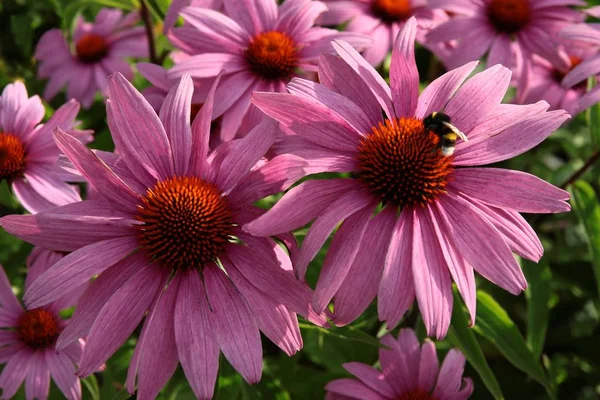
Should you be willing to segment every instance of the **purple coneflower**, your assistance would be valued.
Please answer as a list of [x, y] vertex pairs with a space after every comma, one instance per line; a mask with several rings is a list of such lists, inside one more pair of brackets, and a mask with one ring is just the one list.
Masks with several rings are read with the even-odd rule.
[[[543, 102], [525, 106], [500, 104], [510, 82], [510, 70], [498, 65], [475, 75], [463, 84], [478, 63], [473, 62], [445, 74], [431, 83], [419, 97], [419, 77], [414, 56], [416, 21], [412, 17], [400, 32], [393, 49], [390, 75], [391, 89], [377, 72], [347, 43], [340, 41], [333, 43], [339, 56], [323, 55], [319, 65], [320, 84], [296, 78], [287, 86], [291, 94], [254, 93], [253, 104], [296, 134], [279, 144], [277, 150], [303, 156], [308, 164], [304, 171], [352, 173], [350, 178], [309, 180], [292, 189], [267, 213], [243, 228], [255, 235], [271, 235], [296, 229], [314, 220], [304, 240], [295, 267], [301, 277], [331, 232], [342, 222], [333, 239], [316, 286], [313, 304], [316, 311], [323, 311], [333, 297], [336, 324], [347, 324], [359, 316], [378, 293], [379, 317], [392, 327], [397, 324], [416, 296], [428, 333], [441, 338], [446, 334], [452, 310], [452, 279], [457, 285], [475, 322], [475, 271], [514, 295], [526, 288], [526, 280], [512, 252], [536, 261], [542, 256], [543, 249], [535, 233], [519, 213], [548, 213], [569, 211], [569, 194], [532, 175], [523, 172], [479, 166], [508, 159], [524, 152], [540, 143], [569, 117], [563, 110], [547, 112], [548, 104]], [[468, 143], [459, 139], [453, 156], [446, 138], [439, 134], [450, 130], [441, 120], [440, 112], [468, 137]], [[384, 209], [373, 217], [381, 204]]]
[[326, 387], [327, 392], [326, 400], [464, 400], [470, 397], [473, 390], [471, 378], [462, 378], [465, 362], [465, 358], [459, 350], [451, 349], [446, 356], [440, 368], [434, 342], [426, 340], [421, 347], [413, 330], [409, 329], [401, 329], [397, 341], [389, 334], [381, 339], [381, 343], [390, 349], [380, 349], [379, 356], [381, 371], [363, 363], [353, 362], [344, 364], [344, 368], [358, 379], [339, 379], [329, 383]]
[[[24, 380], [27, 399], [47, 400], [51, 378], [68, 400], [81, 400], [81, 387], [79, 377], [75, 376], [76, 366], [80, 360], [84, 344], [82, 340], [76, 341], [58, 352], [55, 349], [56, 341], [67, 322], [60, 317], [59, 312], [76, 304], [77, 297], [72, 294], [57, 296], [56, 300], [39, 308], [24, 310], [15, 296], [3, 268], [0, 265], [0, 312], [3, 328], [0, 332], [0, 363], [6, 363], [0, 376], [0, 385], [3, 400], [15, 395]], [[49, 259], [38, 259], [33, 261], [33, 267], [29, 269], [25, 284], [26, 289], [51, 265], [45, 262]]]
[[[78, 373], [81, 377], [91, 374], [122, 345], [148, 312], [129, 370], [127, 386], [132, 393], [138, 376], [138, 398], [155, 398], [180, 363], [196, 395], [203, 399], [212, 397], [218, 367], [219, 349], [248, 382], [255, 383], [261, 378], [262, 362], [261, 331], [288, 354], [293, 354], [303, 346], [295, 313], [300, 314], [321, 325], [327, 324], [324, 317], [315, 314], [310, 306], [312, 291], [294, 278], [290, 258], [280, 245], [270, 239], [255, 237], [242, 231], [240, 227], [264, 212], [252, 205], [256, 200], [283, 189], [300, 176], [305, 161], [289, 155], [279, 156], [254, 168], [278, 136], [277, 123], [266, 120], [242, 139], [225, 143], [208, 153], [209, 132], [216, 82], [192, 126], [189, 121], [193, 88], [191, 78], [186, 76], [170, 91], [158, 115], [138, 91], [120, 73], [109, 78], [108, 123], [120, 155], [91, 151], [71, 136], [58, 129], [54, 135], [58, 145], [101, 197], [57, 208], [32, 216], [7, 216], [0, 220], [6, 230], [24, 240], [57, 251], [71, 252], [34, 282], [24, 297], [29, 308], [44, 306], [71, 288], [98, 276], [83, 295], [70, 323], [58, 339], [57, 348], [61, 349], [87, 334], [87, 342]], [[294, 256], [295, 242], [290, 233], [279, 237]]]
[[323, 2], [307, 0], [288, 0], [278, 7], [276, 0], [258, 0], [254, 1], [224, 0], [225, 14], [201, 7], [185, 7], [181, 13], [186, 24], [182, 27], [172, 29], [170, 37], [176, 47], [182, 50], [186, 55], [175, 60], [176, 64], [169, 72], [170, 77], [180, 77], [187, 72], [196, 80], [214, 79], [222, 68], [226, 71], [221, 86], [225, 89], [215, 95], [214, 118], [223, 115], [221, 128], [226, 132], [236, 132], [250, 108], [250, 96], [253, 90], [283, 92], [290, 78], [316, 69], [316, 62], [320, 53], [332, 51], [331, 40], [341, 37], [360, 49], [371, 43], [371, 39], [359, 34], [315, 27], [314, 20], [327, 9]]
[[52, 137], [52, 132], [57, 126], [86, 143], [92, 140], [91, 131], [82, 131], [74, 129], [77, 124], [75, 119], [79, 110], [79, 104], [74, 99], [61, 106], [45, 124], [40, 124], [46, 112], [38, 95], [28, 98], [27, 90], [23, 83], [16, 82], [5, 87], [0, 98], [0, 181], [5, 180], [10, 184], [21, 205], [31, 213], [81, 200], [77, 188], [65, 182], [80, 180], [75, 176], [67, 173], [57, 166], [59, 151]]
[[533, 53], [537, 53], [561, 69], [568, 68], [568, 57], [563, 53], [558, 52], [556, 47], [559, 31], [570, 24], [584, 20], [583, 14], [568, 7], [572, 5], [585, 5], [585, 1], [577, 0], [430, 0], [430, 8], [440, 8], [457, 16], [428, 33], [427, 40], [431, 42], [443, 42], [454, 39], [459, 42], [447, 64], [451, 69], [461, 66], [467, 62], [477, 60], [488, 53], [487, 66], [501, 64], [511, 68], [518, 66], [518, 61], [514, 58], [529, 57]]
[[76, 23], [71, 50], [61, 30], [52, 29], [43, 34], [36, 47], [35, 56], [39, 62], [38, 77], [49, 79], [44, 92], [44, 98], [50, 101], [66, 84], [67, 88], [67, 98], [75, 98], [86, 108], [90, 107], [97, 91], [105, 92], [109, 75], [114, 72], [120, 72], [130, 80], [134, 73], [124, 57], [148, 57], [148, 46], [143, 27], [132, 26], [139, 20], [138, 12], [123, 16], [120, 10], [103, 8], [98, 14], [94, 23], [88, 23], [79, 18]]

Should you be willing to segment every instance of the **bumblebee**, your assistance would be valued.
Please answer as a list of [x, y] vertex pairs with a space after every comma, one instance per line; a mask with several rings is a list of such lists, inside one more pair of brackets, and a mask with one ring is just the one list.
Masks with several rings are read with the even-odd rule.
[[464, 133], [463, 133], [450, 123], [450, 117], [444, 113], [438, 112], [433, 112], [423, 120], [424, 127], [426, 131], [428, 130], [436, 134], [440, 137], [440, 142], [439, 147], [444, 156], [450, 156], [454, 153], [457, 137], [466, 142], [469, 140]]

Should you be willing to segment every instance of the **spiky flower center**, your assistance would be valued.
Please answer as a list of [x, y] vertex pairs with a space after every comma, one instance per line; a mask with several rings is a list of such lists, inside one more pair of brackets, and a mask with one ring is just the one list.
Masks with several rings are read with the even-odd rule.
[[152, 258], [159, 261], [162, 266], [172, 269], [182, 269], [201, 268], [206, 262], [216, 259], [224, 246], [228, 241], [233, 227], [231, 211], [227, 202], [220, 191], [215, 185], [196, 177], [176, 177], [157, 183], [153, 188], [148, 189], [138, 209], [137, 219], [143, 223], [139, 227], [139, 243]]
[[509, 34], [513, 34], [519, 31], [531, 21], [531, 9], [529, 0], [492, 0], [489, 5], [488, 12], [489, 19], [490, 21], [498, 31]]
[[11, 181], [21, 176], [22, 175], [26, 165], [26, 150], [22, 142], [14, 135], [0, 132], [0, 181], [4, 179]]
[[396, 400], [436, 400], [435, 398], [431, 396], [428, 392], [420, 389], [415, 389], [410, 391], [409, 391], [399, 396]]
[[34, 349], [42, 349], [54, 345], [59, 334], [59, 324], [54, 314], [46, 309], [39, 308], [27, 311], [20, 317], [16, 330], [22, 342]]
[[270, 31], [258, 34], [251, 40], [245, 52], [246, 59], [252, 72], [261, 77], [268, 80], [282, 79], [287, 78], [291, 75], [298, 65], [298, 48], [292, 39], [284, 33], [276, 31]]
[[371, 6], [372, 13], [378, 18], [387, 23], [397, 22], [407, 20], [412, 14], [412, 10], [410, 0], [374, 0]]
[[90, 33], [88, 34], [84, 34], [76, 43], [76, 54], [79, 60], [84, 63], [89, 64], [97, 63], [107, 55], [109, 50], [109, 46], [106, 40], [100, 35]]
[[407, 206], [423, 205], [436, 199], [438, 195], [445, 193], [448, 177], [453, 170], [451, 165], [452, 157], [443, 156], [439, 147], [440, 138], [437, 134], [425, 129], [422, 120], [414, 118], [399, 118], [392, 121], [388, 120], [373, 127], [371, 132], [362, 139], [358, 147], [359, 176], [375, 195], [379, 195], [384, 203], [389, 202], [401, 208]]

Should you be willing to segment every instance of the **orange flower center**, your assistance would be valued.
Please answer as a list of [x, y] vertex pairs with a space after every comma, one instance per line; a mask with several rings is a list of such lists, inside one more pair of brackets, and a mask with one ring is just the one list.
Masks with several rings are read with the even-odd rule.
[[371, 6], [371, 10], [374, 15], [386, 23], [392, 23], [407, 20], [412, 14], [410, 0], [375, 0]]
[[298, 48], [292, 39], [282, 32], [271, 31], [261, 33], [257, 35], [251, 40], [249, 45], [245, 52], [245, 56], [251, 70], [256, 74], [264, 79], [271, 80], [288, 78], [298, 66]]
[[89, 64], [95, 63], [103, 59], [107, 55], [109, 48], [108, 44], [102, 36], [90, 33], [82, 36], [76, 43], [76, 53], [79, 60], [84, 63]]
[[144, 223], [139, 226], [139, 242], [152, 258], [156, 259], [165, 267], [175, 269], [201, 268], [206, 262], [216, 259], [223, 247], [228, 242], [233, 226], [231, 212], [227, 202], [218, 188], [212, 184], [195, 177], [175, 177], [156, 184], [152, 189], [148, 189], [138, 209], [137, 219]]
[[531, 21], [531, 9], [529, 0], [492, 0], [489, 6], [488, 15], [491, 22], [498, 31], [510, 34], [513, 34], [519, 31]]
[[24, 146], [20, 140], [14, 135], [0, 132], [0, 181], [4, 179], [11, 181], [21, 176], [22, 176], [26, 163], [26, 151]]
[[55, 344], [56, 340], [59, 335], [59, 326], [55, 316], [49, 310], [39, 308], [32, 310], [26, 311], [20, 318], [16, 329], [19, 336], [22, 341], [33, 349], [40, 349], [48, 347]]
[[392, 121], [388, 120], [373, 127], [372, 132], [363, 138], [358, 147], [359, 176], [372, 192], [381, 197], [383, 203], [389, 202], [401, 208], [407, 206], [423, 205], [436, 199], [438, 195], [445, 193], [448, 177], [453, 170], [451, 164], [453, 157], [449, 156], [443, 156], [440, 149], [440, 137], [433, 132], [425, 130], [422, 120], [411, 118], [400, 118]]
[[399, 396], [396, 400], [436, 400], [435, 398], [431, 396], [428, 392], [420, 389], [414, 389]]

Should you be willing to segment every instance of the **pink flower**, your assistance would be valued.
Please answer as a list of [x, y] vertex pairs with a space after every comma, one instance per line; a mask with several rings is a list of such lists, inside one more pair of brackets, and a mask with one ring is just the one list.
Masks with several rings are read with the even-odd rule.
[[[76, 366], [79, 362], [84, 344], [83, 340], [76, 341], [63, 349], [60, 353], [55, 351], [55, 344], [58, 336], [65, 327], [67, 321], [63, 320], [59, 314], [62, 309], [73, 307], [78, 297], [71, 294], [64, 296], [57, 296], [56, 300], [42, 307], [25, 311], [13, 293], [10, 284], [2, 267], [0, 265], [0, 312], [2, 316], [2, 330], [0, 330], [0, 362], [6, 363], [0, 376], [0, 387], [2, 391], [2, 398], [7, 399], [14, 395], [25, 380], [25, 392], [28, 399], [46, 400], [49, 394], [50, 376], [67, 399], [74, 400], [81, 399], [81, 387], [79, 378], [75, 374]], [[49, 265], [39, 259], [29, 271], [25, 284], [27, 289]]]
[[81, 200], [77, 189], [65, 182], [79, 181], [78, 177], [67, 173], [57, 166], [59, 151], [52, 137], [52, 132], [57, 126], [87, 143], [92, 140], [92, 131], [80, 131], [75, 129], [77, 123], [75, 119], [80, 105], [74, 99], [61, 106], [45, 124], [40, 124], [46, 112], [38, 95], [28, 98], [26, 87], [19, 81], [5, 87], [0, 98], [0, 180], [7, 180], [19, 201], [29, 212], [34, 213], [58, 205], [62, 205]]
[[417, 43], [426, 44], [425, 34], [431, 29], [447, 18], [446, 13], [441, 10], [432, 10], [427, 4], [427, 0], [323, 0], [328, 9], [317, 21], [324, 25], [336, 25], [348, 22], [344, 30], [365, 34], [373, 39], [373, 44], [365, 49], [362, 53], [363, 57], [374, 66], [380, 65], [391, 50], [393, 42], [406, 20], [412, 16], [416, 16], [420, 28], [417, 33]]
[[[223, 115], [222, 130], [235, 134], [247, 113], [252, 114], [250, 107], [250, 96], [253, 90], [280, 92], [285, 91], [285, 85], [292, 76], [316, 70], [316, 61], [321, 53], [332, 51], [331, 39], [344, 38], [361, 49], [370, 43], [370, 39], [362, 35], [312, 26], [316, 18], [327, 9], [323, 2], [307, 0], [288, 0], [279, 7], [276, 0], [258, 0], [252, 1], [224, 0], [225, 15], [213, 10], [197, 7], [186, 7], [181, 13], [187, 25], [172, 30], [170, 36], [173, 43], [187, 55], [175, 60], [176, 64], [169, 72], [169, 77], [177, 78], [187, 73], [197, 80], [213, 80], [222, 68], [226, 71], [222, 84], [223, 90], [216, 93], [213, 118]], [[254, 114], [261, 116], [255, 109]]]
[[135, 12], [123, 17], [121, 10], [103, 8], [98, 14], [94, 23], [84, 22], [81, 17], [77, 20], [73, 37], [73, 52], [70, 48], [62, 32], [58, 29], [49, 30], [42, 36], [36, 48], [35, 57], [40, 63], [37, 76], [49, 79], [44, 92], [44, 98], [50, 101], [66, 84], [67, 88], [67, 98], [75, 98], [86, 108], [90, 107], [98, 90], [105, 94], [109, 74], [119, 72], [131, 79], [134, 74], [125, 57], [147, 57], [148, 46], [143, 27], [133, 27], [140, 17]]
[[[543, 102], [525, 106], [500, 104], [510, 82], [511, 71], [499, 65], [475, 75], [463, 84], [478, 63], [473, 61], [434, 80], [419, 96], [419, 77], [414, 56], [416, 21], [411, 17], [400, 32], [393, 49], [390, 75], [391, 89], [377, 72], [347, 43], [337, 40], [334, 45], [339, 56], [324, 55], [319, 64], [320, 84], [296, 78], [287, 86], [290, 94], [254, 93], [253, 104], [296, 134], [278, 145], [277, 151], [305, 157], [305, 173], [334, 172], [351, 174], [350, 178], [309, 180], [292, 189], [268, 212], [243, 228], [251, 234], [267, 236], [296, 229], [314, 220], [304, 240], [295, 267], [300, 278], [327, 238], [342, 220], [327, 254], [314, 295], [313, 306], [317, 312], [324, 310], [333, 298], [336, 324], [344, 325], [357, 318], [378, 293], [378, 314], [391, 328], [397, 324], [416, 296], [428, 334], [442, 338], [446, 334], [452, 310], [452, 280], [456, 283], [475, 322], [475, 272], [515, 295], [526, 288], [526, 280], [512, 252], [536, 261], [542, 257], [543, 249], [535, 233], [519, 213], [547, 213], [569, 211], [569, 194], [528, 173], [479, 166], [506, 160], [536, 146], [569, 117], [563, 110], [547, 112], [548, 104]], [[430, 122], [427, 129], [423, 120], [435, 112], [443, 112], [457, 128], [468, 136], [468, 142], [458, 140], [454, 155], [443, 155], [439, 136]], [[383, 211], [371, 217], [381, 203]]]
[[351, 362], [343, 365], [346, 370], [357, 378], [338, 379], [327, 384], [327, 400], [348, 400], [352, 399], [371, 400], [465, 400], [471, 395], [473, 388], [471, 379], [463, 378], [461, 383], [465, 362], [465, 358], [459, 350], [451, 349], [446, 356], [440, 368], [434, 342], [426, 340], [421, 347], [413, 330], [409, 329], [401, 329], [397, 340], [389, 334], [381, 339], [381, 343], [390, 349], [380, 349], [379, 356], [382, 372], [368, 365], [357, 362]]
[[[303, 346], [295, 314], [300, 314], [321, 325], [327, 324], [324, 317], [313, 312], [310, 306], [312, 291], [294, 278], [289, 255], [275, 241], [246, 234], [238, 227], [262, 214], [253, 204], [258, 199], [283, 189], [301, 176], [304, 161], [293, 156], [280, 156], [254, 169], [278, 135], [277, 123], [266, 120], [242, 139], [225, 143], [208, 153], [209, 132], [216, 81], [191, 128], [189, 123], [193, 88], [191, 78], [186, 75], [169, 93], [158, 115], [136, 89], [120, 73], [109, 78], [107, 109], [108, 123], [120, 155], [91, 151], [60, 129], [54, 134], [57, 143], [101, 197], [57, 208], [32, 216], [7, 216], [0, 220], [1, 225], [9, 232], [28, 242], [54, 250], [71, 252], [41, 276], [27, 291], [24, 302], [31, 308], [43, 306], [70, 288], [98, 276], [83, 295], [70, 323], [58, 339], [57, 348], [61, 349], [87, 334], [87, 343], [77, 374], [88, 376], [119, 348], [148, 312], [129, 370], [127, 386], [132, 393], [138, 375], [138, 398], [153, 399], [170, 378], [179, 361], [196, 395], [203, 399], [212, 397], [218, 367], [219, 349], [250, 384], [260, 380], [262, 367], [262, 351], [259, 330], [291, 356]], [[279, 236], [294, 257], [296, 252], [295, 241], [290, 233]]]
[[568, 57], [556, 49], [558, 31], [570, 24], [584, 20], [583, 14], [568, 7], [570, 5], [585, 5], [585, 1], [577, 0], [430, 0], [430, 7], [443, 9], [448, 12], [455, 13], [456, 17], [438, 27], [428, 34], [427, 39], [431, 43], [442, 42], [454, 39], [459, 42], [447, 64], [451, 68], [456, 68], [470, 61], [477, 60], [487, 53], [487, 66], [501, 64], [514, 69], [520, 63], [518, 58], [529, 58], [533, 52], [541, 55], [559, 68], [564, 69], [568, 67]]

